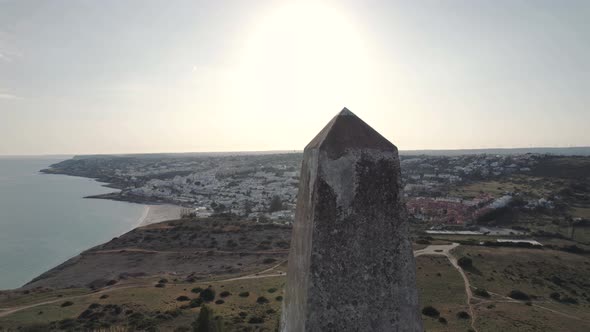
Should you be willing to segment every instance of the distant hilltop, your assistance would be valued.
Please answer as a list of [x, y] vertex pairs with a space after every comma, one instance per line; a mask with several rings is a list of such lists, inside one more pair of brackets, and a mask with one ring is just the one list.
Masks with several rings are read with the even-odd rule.
[[[398, 154], [407, 156], [414, 155], [448, 156], [469, 155], [485, 154], [498, 155], [511, 155], [531, 153], [540, 154], [548, 154], [566, 156], [590, 156], [590, 147], [533, 147], [529, 148], [496, 148], [474, 149], [436, 149], [414, 150], [400, 150]], [[303, 152], [299, 150], [273, 150], [271, 151], [244, 151], [222, 152], [196, 152], [174, 153], [159, 153], [117, 154], [111, 154], [77, 155], [72, 158], [77, 159], [94, 158], [107, 157], [117, 157], [150, 158], [171, 158], [194, 157], [216, 157], [233, 156], [256, 155], [291, 154], [299, 154]]]
[[436, 155], [445, 156], [468, 155], [484, 154], [501, 155], [526, 154], [526, 153], [545, 154], [568, 156], [590, 156], [590, 147], [532, 147], [530, 148], [496, 148], [478, 149], [428, 150], [400, 150], [400, 155]]

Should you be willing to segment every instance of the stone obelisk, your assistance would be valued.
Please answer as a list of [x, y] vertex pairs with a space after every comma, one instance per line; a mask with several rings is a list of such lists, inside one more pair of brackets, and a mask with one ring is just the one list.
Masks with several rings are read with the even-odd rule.
[[310, 331], [423, 331], [416, 284], [414, 257], [409, 239], [407, 219], [400, 191], [401, 187], [400, 163], [397, 148], [391, 143], [350, 111], [345, 108], [305, 147], [289, 258], [286, 290], [281, 321], [281, 331], [295, 332]]

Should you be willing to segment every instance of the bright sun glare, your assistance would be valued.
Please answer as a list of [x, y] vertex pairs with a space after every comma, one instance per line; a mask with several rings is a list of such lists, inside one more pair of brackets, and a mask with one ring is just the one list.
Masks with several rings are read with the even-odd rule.
[[289, 98], [287, 96], [297, 95], [302, 106], [324, 109], [324, 107], [339, 107], [352, 100], [365, 97], [369, 85], [371, 68], [366, 49], [359, 32], [350, 18], [336, 8], [309, 2], [286, 4], [271, 10], [258, 21], [255, 27], [246, 39], [241, 58], [240, 67], [245, 90], [249, 97], [276, 105]]

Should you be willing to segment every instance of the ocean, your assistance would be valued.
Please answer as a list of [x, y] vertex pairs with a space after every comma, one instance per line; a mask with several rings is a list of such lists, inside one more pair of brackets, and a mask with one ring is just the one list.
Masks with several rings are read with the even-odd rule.
[[0, 162], [0, 290], [20, 287], [42, 273], [89, 248], [107, 241], [136, 227], [146, 208], [144, 205], [96, 199], [83, 199], [84, 196], [111, 192], [115, 189], [102, 187], [101, 183], [85, 178], [60, 175], [50, 175], [39, 173], [40, 170], [66, 158], [19, 158], [1, 157]]

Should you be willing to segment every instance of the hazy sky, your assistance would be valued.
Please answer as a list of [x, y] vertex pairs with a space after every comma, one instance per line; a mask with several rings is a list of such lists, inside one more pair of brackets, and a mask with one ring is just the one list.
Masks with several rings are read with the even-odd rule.
[[590, 1], [318, 1], [105, 1], [50, 1], [0, 0], [0, 154], [45, 154], [263, 150], [300, 150], [345, 105], [402, 149], [419, 149], [590, 145]]

